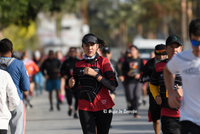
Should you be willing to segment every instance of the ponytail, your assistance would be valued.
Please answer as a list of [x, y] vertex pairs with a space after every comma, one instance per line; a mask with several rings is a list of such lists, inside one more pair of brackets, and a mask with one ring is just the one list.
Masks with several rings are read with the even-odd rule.
[[97, 37], [98, 41], [98, 43], [102, 48], [103, 46], [103, 48], [107, 46], [106, 42], [104, 40], [100, 39]]

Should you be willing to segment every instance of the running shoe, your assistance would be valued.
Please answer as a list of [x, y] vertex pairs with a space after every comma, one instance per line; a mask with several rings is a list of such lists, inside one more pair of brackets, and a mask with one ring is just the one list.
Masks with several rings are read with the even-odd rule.
[[72, 112], [72, 109], [69, 109], [68, 111], [68, 115], [71, 116]]
[[74, 113], [74, 119], [78, 119], [78, 117], [77, 113]]
[[60, 111], [60, 107], [58, 103], [57, 106], [57, 110]]

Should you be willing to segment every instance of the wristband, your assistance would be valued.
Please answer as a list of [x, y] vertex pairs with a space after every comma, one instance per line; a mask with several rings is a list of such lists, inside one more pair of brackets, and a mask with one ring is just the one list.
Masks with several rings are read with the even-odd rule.
[[96, 80], [100, 75], [101, 74], [96, 74], [95, 76]]

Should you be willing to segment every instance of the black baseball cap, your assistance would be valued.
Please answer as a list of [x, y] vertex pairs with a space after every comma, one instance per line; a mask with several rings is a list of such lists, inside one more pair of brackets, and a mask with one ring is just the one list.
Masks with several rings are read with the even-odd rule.
[[155, 52], [154, 50], [155, 54], [156, 55], [167, 55], [166, 49], [164, 44], [159, 44], [155, 46]]
[[104, 47], [102, 51], [102, 53], [107, 54], [105, 53], [110, 53], [111, 52], [110, 47]]
[[83, 37], [82, 42], [82, 43], [86, 44], [90, 42], [96, 44], [98, 44], [98, 39], [94, 34], [88, 33], [90, 34], [87, 34]]
[[175, 35], [172, 35], [168, 37], [166, 41], [166, 46], [167, 46], [175, 42], [179, 44], [181, 46], [182, 46], [182, 42], [179, 36]]

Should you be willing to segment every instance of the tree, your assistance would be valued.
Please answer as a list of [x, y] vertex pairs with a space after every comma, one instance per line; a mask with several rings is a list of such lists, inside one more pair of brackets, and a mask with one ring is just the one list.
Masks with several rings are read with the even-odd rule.
[[[5, 37], [9, 37], [14, 42], [16, 50], [20, 50], [24, 49], [28, 47], [34, 48], [35, 44], [38, 44], [37, 40], [35, 23], [37, 16], [38, 13], [42, 11], [45, 12], [50, 12], [52, 16], [57, 14], [58, 12], [65, 11], [72, 11], [77, 8], [75, 8], [74, 4], [75, 6], [77, 2], [77, 0], [27, 0], [18, 0], [17, 2], [14, 0], [1, 0], [0, 3], [0, 39], [4, 38], [3, 37], [2, 30], [3, 32]], [[66, 6], [62, 6], [65, 5], [66, 3]]]

